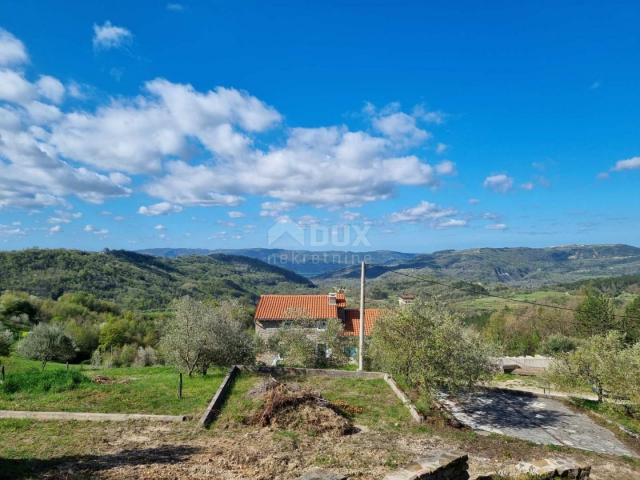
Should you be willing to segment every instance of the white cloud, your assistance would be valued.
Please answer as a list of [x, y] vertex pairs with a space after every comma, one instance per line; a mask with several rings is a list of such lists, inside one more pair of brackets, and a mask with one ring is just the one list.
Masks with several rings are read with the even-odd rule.
[[1, 28], [0, 29], [0, 65], [17, 65], [27, 63], [29, 59], [25, 46], [21, 41], [9, 32]]
[[246, 216], [245, 213], [244, 213], [240, 211], [230, 211], [229, 210], [228, 215], [230, 218], [238, 219], [236, 218], [242, 218]]
[[348, 221], [353, 221], [360, 217], [362, 215], [358, 212], [346, 211], [344, 211], [341, 216], [343, 220]]
[[446, 144], [442, 143], [437, 143], [436, 148], [436, 153], [441, 154], [445, 152], [448, 148], [448, 147]]
[[94, 34], [92, 42], [95, 49], [111, 49], [120, 47], [131, 41], [133, 34], [126, 28], [113, 25], [110, 21], [107, 21], [102, 25], [93, 24], [93, 28]]
[[154, 229], [158, 231], [162, 231], [166, 230], [166, 226], [162, 224], [158, 224], [154, 226]]
[[640, 169], [640, 156], [636, 156], [638, 157], [633, 157], [628, 159], [617, 161], [615, 165], [611, 170], [618, 172], [627, 170]]
[[83, 229], [83, 231], [89, 233], [94, 234], [100, 236], [104, 236], [108, 234], [110, 230], [103, 228], [99, 229], [90, 224], [87, 224]]
[[486, 226], [485, 228], [491, 230], [505, 230], [509, 227], [506, 224], [502, 223], [494, 223], [496, 224], [491, 224]]
[[525, 190], [530, 191], [534, 189], [535, 187], [534, 183], [532, 182], [526, 182], [521, 185], [521, 188]]
[[435, 166], [435, 170], [437, 174], [442, 175], [454, 175], [456, 172], [455, 163], [449, 160], [444, 161], [439, 163]]
[[61, 225], [55, 225], [51, 227], [48, 230], [50, 234], [54, 234], [59, 233], [63, 230], [62, 229]]
[[239, 130], [250, 132], [261, 132], [280, 121], [280, 114], [254, 97], [233, 89], [220, 88], [204, 93], [197, 92], [190, 85], [174, 84], [160, 78], [145, 84], [145, 91], [149, 94], [129, 101], [119, 99], [93, 113], [71, 113], [53, 131], [51, 141], [63, 154], [78, 161], [104, 168], [112, 168], [131, 173], [143, 173], [156, 172], [161, 169], [163, 157], [179, 157], [187, 154], [190, 139], [196, 139], [210, 152], [223, 158], [229, 159], [250, 154], [251, 139]]
[[512, 189], [514, 183], [512, 178], [505, 174], [497, 174], [486, 177], [483, 184], [484, 187], [499, 193], [505, 193]]
[[414, 116], [423, 120], [429, 123], [438, 124], [444, 123], [447, 116], [448, 115], [441, 111], [430, 111], [426, 109], [423, 105], [419, 105], [414, 108]]
[[278, 217], [282, 216], [283, 212], [289, 211], [295, 207], [295, 204], [288, 202], [263, 202], [261, 205], [261, 209], [260, 216], [267, 217]]
[[469, 198], [468, 201], [469, 204], [472, 205], [476, 205], [480, 203], [480, 200], [476, 198]]
[[6, 69], [0, 69], [0, 102], [2, 100], [14, 103], [23, 103], [35, 97], [35, 90], [32, 85], [20, 74], [12, 70]]
[[467, 220], [459, 219], [445, 219], [436, 222], [434, 226], [437, 229], [443, 229], [463, 227], [467, 226], [468, 223]]
[[454, 215], [458, 212], [454, 209], [441, 207], [433, 203], [425, 201], [421, 201], [418, 205], [392, 214], [389, 220], [393, 223], [406, 222], [412, 223], [430, 220], [435, 220]]
[[54, 77], [46, 75], [42, 75], [36, 83], [39, 94], [52, 102], [57, 104], [61, 102], [65, 93], [65, 87], [59, 80]]
[[373, 127], [391, 140], [404, 146], [414, 146], [419, 145], [430, 138], [431, 134], [425, 130], [417, 127], [415, 118], [403, 112], [397, 112], [374, 117], [372, 121]]
[[55, 216], [48, 218], [47, 222], [51, 224], [66, 224], [70, 223], [74, 220], [79, 219], [83, 216], [81, 212], [73, 212], [62, 210], [55, 210]]
[[11, 225], [12, 226], [0, 224], [0, 237], [18, 236], [22, 236], [26, 234], [26, 231], [19, 226]]
[[[155, 205], [140, 207], [139, 212], [147, 216], [169, 213], [185, 206], [236, 206], [248, 195], [262, 196], [274, 203], [305, 204], [333, 209], [388, 198], [401, 186], [432, 186], [438, 183], [438, 175], [452, 174], [454, 164], [445, 162], [433, 167], [410, 150], [429, 136], [417, 124], [418, 117], [401, 112], [396, 104], [377, 112], [371, 107], [370, 119], [377, 133], [350, 129], [343, 125], [314, 128], [282, 129], [265, 139], [259, 134], [279, 125], [283, 116], [274, 108], [245, 92], [223, 87], [201, 92], [188, 85], [157, 79], [146, 83], [141, 93], [134, 97], [120, 97], [96, 108], [71, 110], [55, 106], [66, 96], [77, 97], [76, 86], [69, 84], [66, 88], [55, 78], [44, 75], [35, 83], [28, 81], [21, 72], [8, 69], [0, 70], [0, 119], [0, 207], [15, 206], [34, 208], [51, 205], [63, 206], [71, 194], [90, 202], [100, 202], [110, 197], [129, 195], [135, 186], [158, 200]], [[96, 27], [97, 42], [117, 42], [119, 27], [107, 24]], [[149, 175], [140, 182], [132, 182], [131, 175]]]
[[140, 214], [148, 216], [153, 216], [166, 215], [172, 213], [179, 213], [184, 209], [178, 205], [174, 205], [168, 202], [161, 202], [152, 205], [139, 207], [138, 212]]

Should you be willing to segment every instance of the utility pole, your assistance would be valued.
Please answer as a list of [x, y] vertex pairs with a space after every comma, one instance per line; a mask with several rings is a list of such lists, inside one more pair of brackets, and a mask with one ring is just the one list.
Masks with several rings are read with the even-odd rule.
[[360, 294], [359, 327], [359, 362], [358, 371], [363, 371], [364, 367], [364, 331], [365, 309], [365, 302], [364, 298], [365, 294], [365, 264], [364, 260], [361, 264]]

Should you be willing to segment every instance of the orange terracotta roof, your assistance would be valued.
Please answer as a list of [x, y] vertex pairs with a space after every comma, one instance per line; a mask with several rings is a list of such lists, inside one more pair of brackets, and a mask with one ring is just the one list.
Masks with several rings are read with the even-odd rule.
[[[344, 328], [343, 335], [348, 336], [359, 336], [360, 319], [359, 321], [360, 313], [360, 309], [344, 309]], [[377, 320], [381, 317], [383, 310], [379, 309], [365, 309], [364, 328], [364, 332], [366, 336], [370, 335]]]
[[340, 301], [338, 300], [335, 305], [329, 305], [328, 295], [262, 295], [256, 308], [255, 320], [292, 320], [304, 318], [319, 319], [339, 318], [338, 311]]

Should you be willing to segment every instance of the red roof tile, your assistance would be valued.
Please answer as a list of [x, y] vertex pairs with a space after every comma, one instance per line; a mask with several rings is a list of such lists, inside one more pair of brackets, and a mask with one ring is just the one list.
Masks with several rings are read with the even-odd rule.
[[324, 295], [262, 295], [256, 308], [255, 320], [292, 320], [304, 318], [319, 319], [339, 318], [338, 311], [341, 301], [339, 296], [335, 305], [329, 305], [328, 295]]
[[[343, 334], [346, 336], [359, 336], [360, 320], [359, 321], [360, 313], [360, 309], [344, 309], [344, 330]], [[371, 335], [375, 323], [384, 311], [380, 309], [365, 309], [364, 328], [364, 332], [366, 336]]]

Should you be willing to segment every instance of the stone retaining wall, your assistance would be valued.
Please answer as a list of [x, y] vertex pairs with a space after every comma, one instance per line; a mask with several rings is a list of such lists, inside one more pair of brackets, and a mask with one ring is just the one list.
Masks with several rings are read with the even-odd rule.
[[210, 425], [220, 412], [233, 383], [235, 379], [240, 372], [240, 368], [237, 366], [233, 366], [227, 375], [223, 380], [203, 414], [199, 422], [201, 426], [206, 427]]

